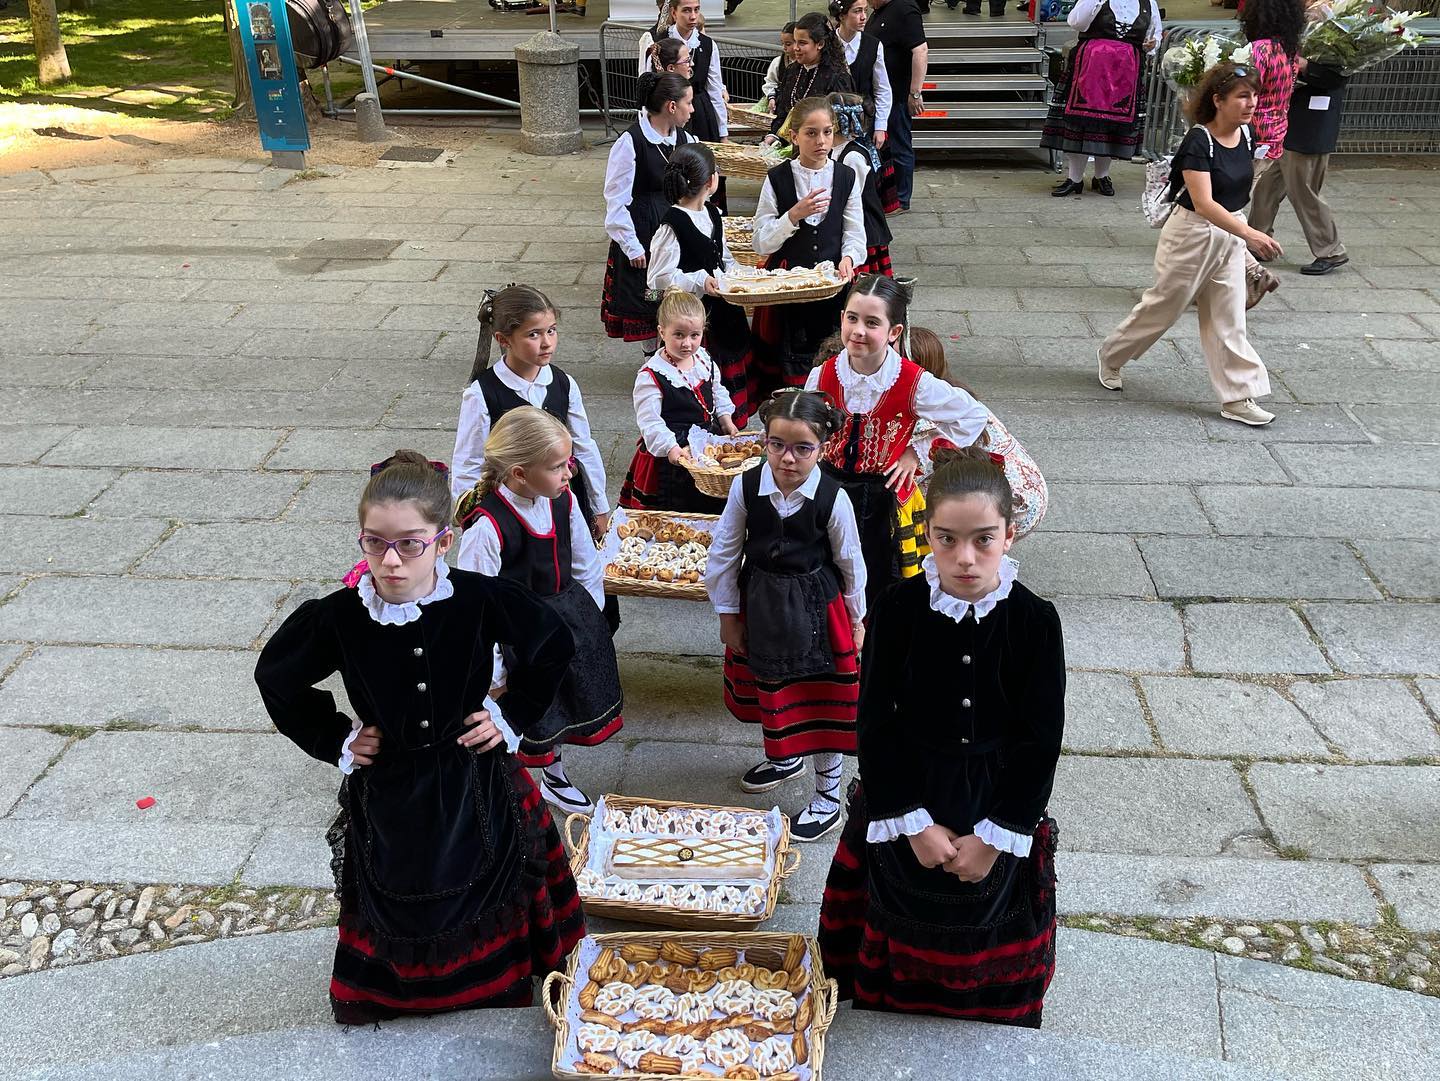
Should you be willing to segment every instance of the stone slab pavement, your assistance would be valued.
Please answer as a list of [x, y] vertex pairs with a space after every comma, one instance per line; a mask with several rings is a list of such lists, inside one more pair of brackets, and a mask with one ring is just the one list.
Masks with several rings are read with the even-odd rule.
[[[0, 178], [0, 328], [0, 740], [0, 878], [323, 885], [335, 776], [270, 731], [249, 677], [258, 648], [295, 605], [334, 587], [351, 559], [354, 505], [368, 464], [405, 445], [448, 459], [481, 288], [519, 279], [543, 287], [562, 311], [561, 363], [581, 381], [615, 494], [636, 439], [629, 393], [640, 350], [603, 338], [596, 312], [603, 269], [602, 145], [541, 171], [502, 133], [463, 149], [447, 171], [342, 170], [317, 180], [267, 173], [241, 161]], [[1073, 691], [1054, 805], [1062, 836], [1060, 903], [1066, 912], [1378, 923], [1389, 907], [1413, 931], [1440, 928], [1434, 822], [1440, 819], [1440, 606], [1431, 554], [1440, 531], [1440, 191], [1430, 169], [1344, 166], [1326, 186], [1353, 249], [1349, 268], [1319, 280], [1294, 273], [1304, 244], [1282, 214], [1282, 288], [1250, 316], [1254, 338], [1272, 370], [1278, 421], [1258, 431], [1220, 421], [1203, 373], [1193, 312], [1130, 369], [1123, 396], [1095, 384], [1093, 349], [1150, 282], [1155, 235], [1133, 209], [1140, 170], [1118, 169], [1119, 198], [1051, 201], [1043, 171], [927, 166], [913, 214], [895, 220], [894, 264], [920, 278], [914, 320], [941, 334], [955, 379], [964, 379], [1030, 449], [1049, 480], [1051, 507], [1039, 533], [1015, 547], [1024, 579], [1055, 600], [1064, 620]], [[750, 803], [733, 781], [756, 754], [755, 734], [724, 716], [714, 618], [703, 605], [627, 600], [618, 642], [629, 700], [625, 733], [609, 746], [573, 756], [572, 771], [586, 788]], [[808, 848], [776, 923], [812, 928], [831, 844]], [[803, 780], [770, 795], [791, 813], [807, 799]], [[734, 183], [732, 199], [743, 213], [756, 186]]]

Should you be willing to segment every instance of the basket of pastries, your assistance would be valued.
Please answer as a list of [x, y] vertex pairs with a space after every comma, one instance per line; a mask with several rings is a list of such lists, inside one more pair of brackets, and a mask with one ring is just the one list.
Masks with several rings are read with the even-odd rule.
[[771, 169], [787, 160], [777, 151], [769, 147], [748, 145], [733, 142], [717, 143], [705, 142], [706, 146], [712, 151], [718, 168], [722, 176], [763, 181]]
[[698, 490], [704, 494], [721, 499], [728, 497], [733, 480], [737, 475], [762, 464], [765, 456], [763, 437], [758, 433], [747, 433], [735, 436], [713, 436], [701, 444], [692, 443], [688, 454], [681, 459], [681, 464], [690, 474]]
[[670, 927], [712, 930], [754, 930], [774, 913], [781, 884], [799, 867], [800, 853], [791, 847], [789, 819], [775, 808], [767, 811], [606, 794], [597, 803], [593, 816], [571, 814], [564, 826], [571, 853], [571, 866], [585, 910], [590, 915]]
[[725, 242], [737, 262], [748, 267], [758, 266], [761, 257], [753, 250], [753, 216], [726, 216], [722, 220]]
[[739, 268], [726, 272], [721, 279], [719, 295], [728, 302], [747, 309], [770, 305], [807, 302], [828, 299], [837, 295], [847, 284], [832, 262], [824, 261], [812, 268], [800, 267], [783, 269]]
[[727, 118], [730, 126], [768, 133], [775, 118], [775, 114], [767, 110], [769, 102], [760, 101], [753, 103], [726, 103]]
[[541, 1001], [555, 1033], [552, 1070], [554, 1077], [583, 1081], [600, 1075], [640, 1081], [668, 1081], [674, 1077], [730, 1079], [741, 1081], [821, 1081], [826, 1034], [834, 1018], [839, 993], [835, 980], [826, 978], [816, 939], [801, 934], [653, 931], [586, 936], [568, 958], [564, 972], [551, 972], [542, 985]]
[[709, 600], [704, 583], [713, 528], [719, 516], [670, 512], [617, 509], [612, 516], [610, 529], [601, 547], [601, 558], [604, 562], [604, 591], [619, 596], [645, 596], [702, 601]]

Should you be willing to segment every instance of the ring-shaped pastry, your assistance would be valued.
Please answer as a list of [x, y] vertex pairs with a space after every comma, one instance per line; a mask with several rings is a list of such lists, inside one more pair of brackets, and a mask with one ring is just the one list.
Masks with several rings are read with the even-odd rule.
[[674, 888], [673, 903], [675, 907], [703, 912], [708, 906], [708, 892], [704, 886], [698, 883], [688, 883]]
[[577, 1044], [582, 1051], [607, 1052], [615, 1049], [619, 1042], [620, 1034], [605, 1026], [594, 1024], [583, 1024], [578, 1028], [576, 1036]]
[[612, 1017], [619, 1017], [630, 1009], [637, 992], [633, 986], [616, 980], [602, 986], [595, 999], [595, 1009]]
[[797, 1008], [795, 997], [787, 990], [781, 988], [759, 991], [755, 996], [752, 1011], [763, 1020], [783, 1020], [794, 1016]]
[[766, 1076], [789, 1071], [795, 1066], [796, 1060], [791, 1038], [782, 1034], [766, 1040], [755, 1046], [752, 1053], [752, 1062], [761, 1073]]
[[729, 1016], [751, 1012], [756, 994], [754, 987], [748, 982], [736, 979], [723, 982], [717, 986], [712, 997], [715, 1009]]
[[713, 1003], [709, 995], [701, 992], [687, 992], [677, 997], [674, 1007], [674, 1015], [677, 1020], [690, 1024], [697, 1024], [702, 1021], [709, 1019], [713, 1010]]
[[727, 1029], [712, 1034], [705, 1040], [705, 1053], [708, 1060], [713, 1064], [723, 1069], [746, 1062], [751, 1056], [751, 1042], [741, 1029]]
[[676, 999], [676, 995], [666, 987], [652, 984], [640, 988], [634, 995], [631, 1007], [639, 1018], [646, 1020], [665, 1020], [673, 1015]]
[[622, 1035], [615, 1048], [616, 1055], [624, 1065], [632, 1069], [637, 1068], [642, 1055], [656, 1049], [661, 1042], [660, 1038], [647, 1030], [639, 1029]]

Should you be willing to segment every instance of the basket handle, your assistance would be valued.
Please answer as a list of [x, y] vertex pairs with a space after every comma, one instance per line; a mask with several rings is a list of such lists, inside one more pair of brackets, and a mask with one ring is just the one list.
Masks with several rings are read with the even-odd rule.
[[[542, 983], [541, 994], [541, 1003], [552, 1027], [559, 1030], [565, 1021], [564, 1016], [558, 1012], [555, 997], [555, 989], [560, 986], [563, 996], [561, 1001], [568, 999], [569, 989], [573, 983], [570, 977], [557, 970], [548, 974]], [[831, 1011], [832, 1017], [834, 1011], [832, 1006]]]
[[564, 827], [566, 839], [572, 852], [578, 849], [579, 841], [575, 827], [578, 821], [588, 824], [590, 820], [589, 816], [576, 812], [568, 815], [565, 820]]
[[[836, 1014], [839, 1002], [837, 981], [831, 977], [822, 986], [822, 996], [824, 1000], [823, 1014], [819, 1022], [822, 1031], [828, 1030]], [[548, 1010], [549, 1002], [547, 997], [546, 1004]]]
[[787, 847], [782, 856], [782, 864], [779, 874], [780, 880], [788, 879], [797, 870], [801, 863], [802, 855], [798, 849]]

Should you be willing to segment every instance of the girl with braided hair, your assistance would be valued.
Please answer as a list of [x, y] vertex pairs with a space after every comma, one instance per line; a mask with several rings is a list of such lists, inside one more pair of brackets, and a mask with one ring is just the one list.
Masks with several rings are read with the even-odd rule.
[[874, 116], [871, 106], [859, 94], [831, 94], [828, 99], [837, 119], [836, 144], [830, 155], [833, 161], [847, 165], [854, 171], [861, 186], [867, 250], [865, 263], [856, 268], [856, 275], [875, 274], [893, 277], [889, 247], [892, 237], [882, 204], [878, 186], [882, 171], [880, 156], [868, 135]]

